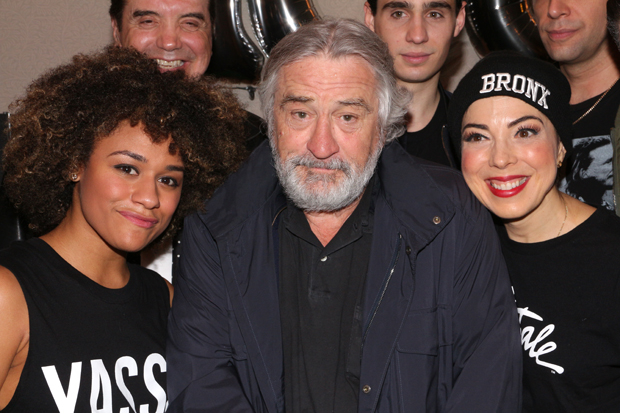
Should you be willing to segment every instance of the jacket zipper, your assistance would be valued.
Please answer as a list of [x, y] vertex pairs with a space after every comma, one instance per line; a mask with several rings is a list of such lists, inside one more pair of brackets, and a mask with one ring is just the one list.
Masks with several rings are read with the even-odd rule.
[[362, 349], [363, 349], [368, 332], [371, 326], [381, 304], [393, 274], [397, 262], [400, 254], [400, 249], [402, 241], [402, 236], [399, 232], [399, 238], [397, 242], [396, 251], [395, 255], [394, 255], [390, 264], [390, 270], [386, 279], [384, 282], [381, 294], [373, 307], [372, 315], [364, 331], [364, 335], [362, 341]]

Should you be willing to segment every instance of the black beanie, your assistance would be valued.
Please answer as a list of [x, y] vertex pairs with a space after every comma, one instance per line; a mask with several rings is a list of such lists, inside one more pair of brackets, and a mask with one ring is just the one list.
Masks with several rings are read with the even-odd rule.
[[471, 104], [477, 100], [495, 96], [506, 96], [519, 99], [529, 104], [547, 116], [556, 129], [557, 133], [567, 152], [572, 148], [572, 121], [570, 117], [570, 107], [569, 103], [571, 94], [570, 86], [564, 75], [551, 64], [541, 60], [523, 55], [514, 51], [498, 51], [491, 53], [477, 63], [460, 81], [451, 99], [448, 114], [448, 126], [451, 139], [459, 157], [461, 153], [461, 129], [463, 116]]

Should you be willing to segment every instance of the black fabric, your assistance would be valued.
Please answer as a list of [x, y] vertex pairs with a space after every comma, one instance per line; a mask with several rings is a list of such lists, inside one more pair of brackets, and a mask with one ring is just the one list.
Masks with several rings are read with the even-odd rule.
[[[363, 301], [363, 345], [358, 412], [401, 413], [446, 412], [472, 413], [491, 412], [520, 412], [522, 363], [516, 309], [500, 247], [487, 210], [477, 201], [457, 171], [407, 155], [402, 146], [394, 142], [384, 148], [376, 171], [378, 192], [374, 198], [374, 228]], [[287, 203], [275, 173], [270, 148], [266, 141], [253, 152], [248, 161], [217, 190], [204, 211], [187, 217], [184, 225], [181, 260], [175, 287], [175, 297], [169, 320], [168, 360], [169, 412], [242, 412], [273, 413], [284, 412], [283, 357], [281, 333], [278, 272], [275, 265], [274, 225]]]
[[285, 408], [287, 412], [311, 413], [336, 412], [340, 413], [357, 412], [361, 358], [361, 301], [371, 248], [373, 223], [372, 192], [373, 185], [371, 180], [358, 206], [331, 241], [324, 247], [313, 233], [303, 212], [291, 204], [284, 213], [279, 225], [280, 253], [280, 286], [279, 293], [284, 363]]
[[448, 115], [449, 121], [448, 125], [451, 138], [455, 148], [459, 148], [458, 153], [460, 157], [462, 118], [471, 104], [477, 100], [495, 96], [506, 96], [519, 99], [532, 106], [548, 117], [554, 126], [567, 151], [570, 151], [572, 133], [569, 105], [571, 93], [570, 85], [564, 75], [553, 65], [539, 59], [527, 56], [515, 51], [497, 51], [489, 54], [478, 62], [460, 81], [452, 97]]
[[[614, 126], [615, 118], [620, 102], [620, 82], [617, 82], [614, 86], [590, 113], [574, 125], [573, 149], [565, 162], [566, 168], [565, 175], [560, 184], [560, 190], [586, 203], [596, 206], [603, 206], [610, 210], [614, 210], [613, 187], [613, 167], [612, 163], [613, 151], [610, 136], [610, 130]], [[601, 94], [588, 100], [575, 105], [571, 105], [571, 117], [574, 122], [595, 104]]]
[[[243, 120], [245, 137], [245, 147], [249, 154], [260, 145], [263, 141], [267, 140], [267, 125], [263, 119], [249, 111], [245, 111], [245, 117]], [[181, 234], [179, 233], [172, 242], [173, 249], [172, 254], [172, 276], [173, 284], [181, 256], [181, 250], [179, 245]], [[130, 255], [127, 261], [139, 264], [139, 253], [136, 258], [138, 260], [128, 260], [130, 258], [136, 257]]]
[[524, 358], [524, 395], [523, 406], [525, 412], [620, 412], [620, 218], [600, 207], [589, 219], [565, 235], [540, 243], [518, 243], [509, 239], [504, 229], [499, 232], [517, 303], [522, 331]]
[[[148, 412], [163, 412], [166, 404], [166, 363], [164, 357], [169, 299], [169, 293], [164, 280], [155, 273], [142, 267], [130, 265], [130, 281], [122, 289], [106, 289], [82, 274], [61, 258], [48, 244], [36, 237], [26, 241], [16, 242], [10, 248], [0, 252], [0, 264], [10, 270], [20, 283], [28, 307], [30, 330], [28, 356], [15, 394], [3, 412], [55, 412], [64, 411], [89, 412], [98, 409], [117, 412], [126, 406], [128, 411], [141, 411], [140, 405], [148, 405]], [[95, 406], [90, 405], [93, 393], [96, 398]], [[132, 399], [134, 410], [128, 398]]]
[[398, 142], [402, 145], [409, 154], [427, 160], [448, 166], [452, 166], [446, 151], [442, 137], [442, 132], [443, 126], [447, 124], [447, 98], [444, 93], [440, 93], [440, 101], [430, 122], [421, 130], [414, 132], [405, 132], [402, 136], [398, 138]]
[[247, 150], [250, 152], [252, 151], [265, 140], [267, 139], [267, 135], [266, 131], [267, 129], [266, 125], [263, 119], [256, 115], [250, 112], [246, 111], [246, 117], [244, 120], [244, 128], [246, 139], [245, 145]]

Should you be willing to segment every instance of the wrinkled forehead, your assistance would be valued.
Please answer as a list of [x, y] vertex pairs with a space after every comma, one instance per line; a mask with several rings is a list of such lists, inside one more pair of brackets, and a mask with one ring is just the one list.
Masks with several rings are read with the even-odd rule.
[[[278, 98], [288, 100], [290, 95], [302, 96], [313, 100], [319, 98], [332, 99], [352, 98], [370, 104], [374, 103], [377, 98], [377, 80], [373, 69], [367, 61], [356, 55], [352, 55], [334, 58], [322, 55], [304, 58], [285, 65], [280, 70], [279, 77], [275, 91]], [[273, 102], [278, 105], [283, 102]]]

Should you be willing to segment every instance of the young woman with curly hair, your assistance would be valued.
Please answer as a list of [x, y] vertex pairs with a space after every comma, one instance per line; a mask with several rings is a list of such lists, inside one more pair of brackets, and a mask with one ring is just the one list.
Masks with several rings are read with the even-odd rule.
[[15, 244], [0, 253], [0, 408], [4, 412], [142, 411], [163, 412], [166, 406], [165, 359], [166, 322], [173, 288], [155, 273], [125, 261], [128, 252], [140, 251], [152, 241], [172, 236], [178, 230], [184, 216], [198, 208], [240, 163], [245, 155], [239, 119], [244, 116], [233, 97], [219, 91], [209, 80], [194, 81], [183, 79], [183, 73], [159, 73], [156, 64], [131, 49], [110, 48], [98, 54], [76, 56], [71, 63], [53, 70], [31, 84], [24, 98], [12, 104], [11, 137], [4, 152], [5, 190], [38, 237]]

